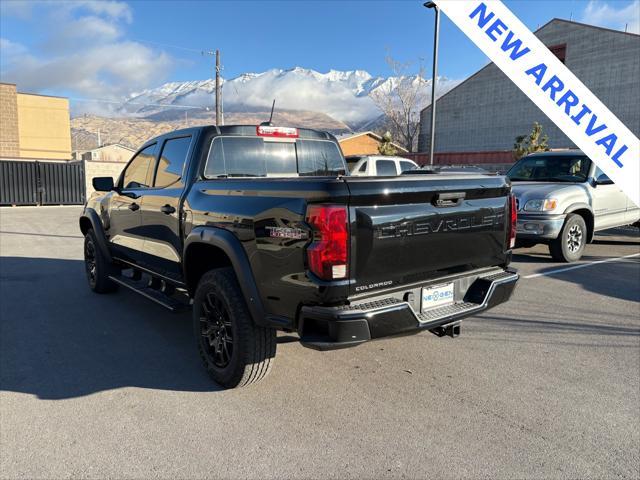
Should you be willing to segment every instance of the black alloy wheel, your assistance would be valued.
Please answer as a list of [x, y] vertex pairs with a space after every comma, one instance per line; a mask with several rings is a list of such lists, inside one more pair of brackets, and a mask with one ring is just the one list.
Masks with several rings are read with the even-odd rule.
[[108, 277], [119, 275], [120, 269], [108, 260], [99, 248], [95, 232], [90, 228], [85, 235], [84, 246], [84, 253], [85, 269], [89, 286], [91, 290], [97, 293], [107, 293], [117, 290], [117, 284]]
[[96, 252], [95, 245], [92, 238], [88, 237], [85, 242], [84, 249], [85, 263], [85, 267], [88, 281], [91, 288], [95, 288], [97, 277]]
[[219, 368], [224, 368], [228, 366], [231, 360], [233, 353], [233, 331], [229, 313], [221, 299], [213, 292], [209, 292], [204, 298], [201, 303], [201, 314], [200, 318], [202, 347], [208, 354], [214, 365]]
[[195, 340], [203, 365], [213, 380], [220, 385], [227, 388], [242, 387], [262, 380], [270, 371], [276, 352], [276, 329], [256, 325], [249, 311], [237, 278], [232, 268], [221, 268], [211, 270], [203, 275], [199, 281], [194, 295], [192, 317]]

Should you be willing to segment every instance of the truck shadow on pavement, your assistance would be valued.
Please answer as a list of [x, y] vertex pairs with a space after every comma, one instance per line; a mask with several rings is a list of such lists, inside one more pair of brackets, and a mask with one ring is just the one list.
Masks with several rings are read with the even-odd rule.
[[[550, 263], [555, 264], [553, 268], [557, 268], [558, 266], [567, 266], [570, 264], [559, 263], [554, 260], [549, 253], [530, 252], [526, 249], [517, 249], [513, 254], [512, 261], [525, 264], [531, 264]], [[602, 257], [587, 255], [583, 255], [580, 261], [593, 261], [602, 259]]]
[[172, 314], [131, 292], [120, 290], [114, 294], [98, 295], [88, 290], [83, 261], [41, 258], [2, 257], [0, 271], [0, 389], [31, 394], [43, 399], [68, 399], [115, 388], [130, 387], [199, 392], [209, 392], [222, 390], [207, 375], [197, 354], [192, 332], [190, 313]]
[[[548, 277], [580, 286], [586, 296], [590, 293], [602, 296], [604, 303], [609, 299], [618, 299], [640, 303], [640, 257], [635, 257], [587, 268], [555, 273]], [[538, 272], [542, 274], [557, 270], [557, 265], [543, 269]], [[581, 298], [575, 298], [574, 302], [578, 304]], [[603, 305], [603, 312], [606, 312], [606, 305]], [[568, 268], [574, 264], [567, 264]], [[536, 281], [535, 279], [525, 281]]]
[[499, 316], [482, 315], [482, 320], [486, 321], [495, 322], [502, 326], [508, 325], [517, 329], [526, 329], [528, 333], [550, 334], [561, 333], [576, 333], [590, 335], [623, 336], [640, 337], [640, 328], [636, 328], [622, 325], [608, 325], [592, 323], [582, 323], [570, 321], [561, 321], [507, 318]]

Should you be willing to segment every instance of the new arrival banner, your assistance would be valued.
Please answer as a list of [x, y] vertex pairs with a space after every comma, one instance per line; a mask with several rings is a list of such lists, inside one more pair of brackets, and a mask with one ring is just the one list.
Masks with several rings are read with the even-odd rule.
[[[499, 0], [434, 0], [438, 7], [524, 92], [547, 116], [625, 192], [636, 205], [640, 206], [640, 141], [535, 35]], [[632, 103], [638, 99], [628, 99]]]

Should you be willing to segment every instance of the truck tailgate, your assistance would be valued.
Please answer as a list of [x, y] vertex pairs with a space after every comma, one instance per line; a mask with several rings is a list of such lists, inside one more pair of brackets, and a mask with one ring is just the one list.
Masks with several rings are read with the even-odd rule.
[[350, 193], [349, 212], [351, 234], [350, 279], [350, 295], [361, 294], [396, 285], [425, 281], [446, 275], [484, 267], [507, 264], [509, 253], [507, 244], [508, 206], [509, 184], [505, 177], [477, 175], [438, 175], [395, 176], [391, 178], [344, 177]]

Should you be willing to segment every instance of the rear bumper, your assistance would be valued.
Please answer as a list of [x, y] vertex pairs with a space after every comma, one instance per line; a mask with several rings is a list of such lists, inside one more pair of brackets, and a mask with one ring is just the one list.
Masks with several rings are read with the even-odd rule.
[[508, 269], [477, 276], [471, 281], [462, 298], [452, 304], [418, 314], [411, 303], [395, 297], [381, 298], [366, 300], [362, 303], [339, 307], [306, 306], [301, 309], [300, 330], [301, 342], [304, 346], [320, 350], [327, 350], [351, 347], [373, 339], [410, 334], [433, 329], [457, 321], [493, 307], [508, 300], [514, 289], [519, 276], [515, 271]]

